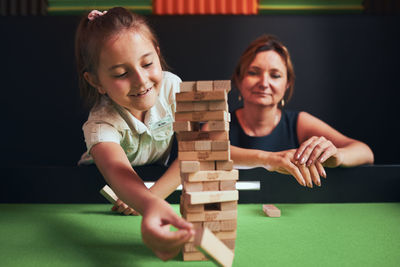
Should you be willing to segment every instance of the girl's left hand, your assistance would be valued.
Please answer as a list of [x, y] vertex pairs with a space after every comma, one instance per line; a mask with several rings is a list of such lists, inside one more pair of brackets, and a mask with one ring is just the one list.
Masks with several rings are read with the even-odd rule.
[[305, 164], [308, 166], [310, 166], [316, 162], [320, 162], [323, 166], [330, 167], [335, 167], [340, 166], [343, 160], [342, 155], [331, 141], [322, 136], [320, 137], [314, 136], [303, 142], [297, 150], [295, 154], [295, 159], [301, 164]]

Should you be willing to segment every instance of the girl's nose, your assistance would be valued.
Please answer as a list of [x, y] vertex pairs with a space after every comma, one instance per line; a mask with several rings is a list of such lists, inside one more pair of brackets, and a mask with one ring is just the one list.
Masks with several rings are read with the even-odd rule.
[[141, 70], [136, 70], [134, 74], [133, 76], [132, 74], [132, 82], [135, 87], [139, 88], [145, 86], [147, 82], [147, 77], [146, 72], [145, 72]]

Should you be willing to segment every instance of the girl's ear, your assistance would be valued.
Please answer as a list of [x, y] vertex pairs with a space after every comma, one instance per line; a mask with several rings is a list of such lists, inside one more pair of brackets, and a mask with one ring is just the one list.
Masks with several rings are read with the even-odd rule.
[[92, 74], [88, 72], [85, 72], [84, 75], [85, 80], [93, 87], [97, 89], [100, 94], [106, 94], [106, 92], [97, 81], [97, 78]]

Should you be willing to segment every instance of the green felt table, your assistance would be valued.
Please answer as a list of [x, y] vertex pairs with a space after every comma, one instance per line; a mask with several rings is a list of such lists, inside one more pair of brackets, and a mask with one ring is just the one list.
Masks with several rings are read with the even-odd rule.
[[[281, 210], [282, 214], [281, 218], [269, 218], [262, 213], [262, 204], [239, 204], [238, 209], [238, 225], [235, 255], [233, 266], [400, 266], [400, 203], [375, 203], [355, 204], [276, 204]], [[213, 266], [213, 262], [183, 262], [181, 255], [165, 263], [158, 259], [143, 245], [140, 235], [140, 217], [118, 215], [110, 211], [110, 205], [102, 204], [0, 204], [0, 266]], [[178, 212], [178, 205], [173, 205], [174, 209]]]

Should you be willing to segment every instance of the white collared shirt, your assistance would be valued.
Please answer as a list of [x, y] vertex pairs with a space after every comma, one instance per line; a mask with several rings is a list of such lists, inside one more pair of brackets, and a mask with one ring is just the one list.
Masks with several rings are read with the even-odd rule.
[[99, 105], [92, 109], [87, 120], [82, 127], [84, 133], [87, 151], [82, 157], [78, 164], [87, 164], [93, 162], [90, 153], [91, 148], [96, 144], [102, 142], [112, 142], [120, 144], [132, 165], [137, 166], [154, 163], [165, 163], [168, 158], [172, 142], [174, 114], [176, 109], [175, 98], [175, 93], [179, 92], [181, 79], [177, 76], [169, 72], [164, 71], [162, 84], [160, 90], [158, 99], [154, 106], [146, 113], [144, 123], [133, 116], [129, 111], [110, 100], [107, 96], [103, 96]]

